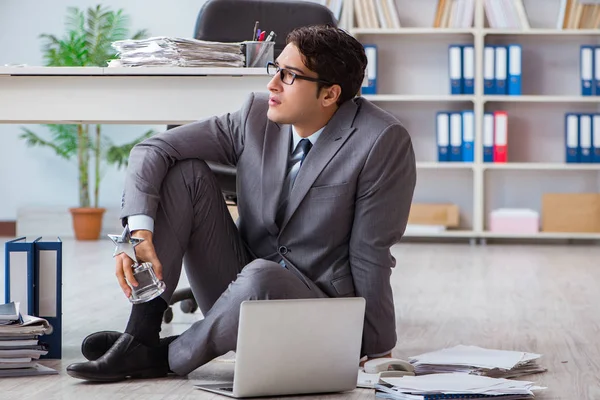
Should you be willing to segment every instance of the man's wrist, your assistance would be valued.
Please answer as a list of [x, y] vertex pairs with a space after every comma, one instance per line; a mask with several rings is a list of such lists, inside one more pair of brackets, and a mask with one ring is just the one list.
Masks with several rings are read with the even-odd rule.
[[139, 230], [135, 230], [131, 231], [131, 236], [145, 239], [152, 239], [153, 235], [153, 234], [151, 231], [143, 229], [137, 229]]

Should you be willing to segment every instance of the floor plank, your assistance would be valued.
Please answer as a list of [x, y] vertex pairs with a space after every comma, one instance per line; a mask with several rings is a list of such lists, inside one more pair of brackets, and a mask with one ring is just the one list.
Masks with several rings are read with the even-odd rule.
[[[546, 400], [600, 399], [600, 320], [598, 283], [600, 279], [600, 248], [591, 246], [527, 245], [501, 245], [471, 246], [464, 244], [429, 244], [407, 243], [392, 248], [398, 263], [392, 276], [397, 314], [398, 343], [393, 355], [402, 358], [460, 343], [495, 348], [538, 352], [544, 355], [541, 362], [549, 372], [525, 377], [549, 388], [535, 397]], [[109, 384], [89, 384], [69, 377], [64, 370], [68, 364], [81, 360], [80, 343], [88, 333], [106, 329], [123, 330], [131, 307], [122, 294], [114, 278], [111, 241], [105, 240], [94, 242], [79, 242], [66, 240], [63, 249], [64, 269], [63, 300], [64, 356], [62, 360], [44, 362], [60, 371], [58, 376], [0, 379], [0, 399], [104, 399], [119, 400], [143, 398], [149, 400], [194, 399], [220, 399], [224, 397], [199, 391], [193, 385], [199, 381], [222, 380], [232, 376], [233, 366], [230, 354], [195, 371], [187, 377], [124, 382]], [[180, 333], [202, 314], [183, 314], [176, 306], [173, 323], [163, 325], [162, 336]], [[350, 393], [322, 396], [285, 397], [287, 399], [374, 399], [373, 391], [359, 389]], [[0, 268], [0, 282], [4, 281], [4, 271]], [[179, 285], [188, 284], [184, 274]], [[4, 259], [4, 246], [0, 250], [0, 259]]]

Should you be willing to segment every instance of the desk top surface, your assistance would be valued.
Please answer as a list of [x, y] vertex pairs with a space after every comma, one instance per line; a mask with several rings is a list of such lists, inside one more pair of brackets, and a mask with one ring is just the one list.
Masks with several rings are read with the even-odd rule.
[[267, 76], [265, 68], [206, 68], [184, 67], [56, 67], [34, 66], [0, 66], [0, 76]]

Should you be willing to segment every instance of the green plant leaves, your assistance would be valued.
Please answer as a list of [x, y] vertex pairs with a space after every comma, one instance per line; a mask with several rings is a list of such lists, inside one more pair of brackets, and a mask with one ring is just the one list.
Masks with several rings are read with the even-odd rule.
[[134, 146], [138, 143], [150, 137], [156, 133], [154, 130], [149, 130], [132, 141], [121, 145], [115, 145], [109, 140], [107, 140], [106, 157], [105, 155], [106, 162], [110, 165], [115, 165], [119, 169], [128, 165], [128, 158], [129, 154]]
[[114, 11], [100, 5], [86, 9], [85, 12], [76, 7], [69, 7], [67, 11], [66, 24], [67, 31], [64, 37], [60, 39], [54, 35], [46, 34], [39, 35], [45, 42], [42, 47], [47, 66], [95, 66], [106, 67], [108, 62], [116, 57], [116, 51], [110, 46], [113, 42], [130, 38], [139, 39], [147, 36], [147, 30], [138, 31], [131, 37], [129, 33], [130, 17], [121, 9]]
[[[130, 17], [121, 9], [115, 11], [100, 5], [83, 10], [68, 6], [65, 25], [66, 31], [62, 37], [45, 33], [38, 36], [43, 40], [42, 49], [46, 66], [95, 66], [106, 67], [108, 62], [117, 56], [116, 51], [111, 46], [114, 41], [129, 39], [141, 39], [147, 37], [147, 30], [141, 30], [132, 35], [129, 33]], [[101, 128], [98, 124], [95, 129], [90, 130], [88, 125], [46, 124], [51, 136], [48, 140], [29, 129], [23, 128], [20, 137], [25, 140], [28, 146], [34, 146], [51, 148], [59, 157], [70, 161], [75, 155], [79, 175], [80, 207], [90, 206], [89, 190], [92, 189], [94, 194], [94, 206], [97, 208], [100, 177], [100, 160], [104, 160], [109, 165], [115, 165], [118, 169], [127, 165], [129, 153], [135, 144], [152, 135], [154, 131], [148, 131], [131, 142], [117, 146], [101, 135]], [[88, 172], [91, 166], [94, 171], [94, 187], [90, 188], [88, 182]]]
[[53, 149], [58, 156], [67, 160], [70, 160], [72, 156], [76, 154], [77, 150], [77, 130], [76, 125], [44, 125], [49, 128], [52, 136], [52, 140], [45, 140], [29, 129], [23, 128], [23, 132], [19, 137], [25, 140], [28, 146], [48, 147]]

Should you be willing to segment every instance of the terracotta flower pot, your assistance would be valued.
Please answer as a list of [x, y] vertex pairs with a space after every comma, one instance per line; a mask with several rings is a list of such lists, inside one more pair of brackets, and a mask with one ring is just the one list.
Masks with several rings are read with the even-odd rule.
[[69, 211], [71, 212], [73, 220], [73, 226], [75, 234], [75, 238], [78, 240], [98, 240], [99, 238], [102, 227], [102, 221], [103, 215], [106, 210], [107, 209], [101, 208], [85, 207], [87, 208], [70, 208]]

